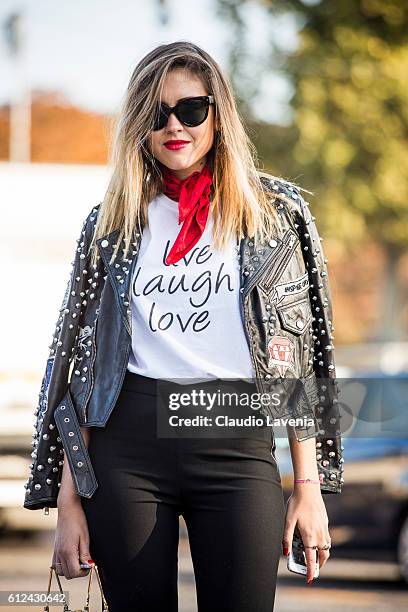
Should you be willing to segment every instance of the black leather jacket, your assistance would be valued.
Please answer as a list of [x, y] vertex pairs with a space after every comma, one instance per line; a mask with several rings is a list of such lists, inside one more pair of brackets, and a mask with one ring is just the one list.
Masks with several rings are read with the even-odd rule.
[[[245, 236], [240, 242], [241, 282], [241, 312], [259, 392], [268, 392], [277, 377], [289, 375], [302, 381], [302, 391], [296, 394], [295, 414], [312, 416], [312, 425], [294, 426], [297, 440], [316, 436], [316, 455], [322, 493], [341, 493], [343, 462], [332, 340], [332, 311], [326, 264], [316, 226], [307, 205], [296, 185], [261, 174], [263, 183], [271, 194], [283, 194], [287, 201], [274, 200], [282, 224], [272, 239], [255, 249], [254, 241]], [[87, 216], [79, 238], [72, 270], [57, 322], [41, 387], [33, 440], [31, 471], [26, 484], [24, 507], [30, 509], [56, 507], [64, 458], [68, 459], [77, 493], [90, 499], [98, 486], [86, 446], [81, 435], [80, 426], [102, 427], [106, 425], [120, 392], [131, 349], [131, 313], [129, 301], [132, 272], [136, 263], [141, 235], [135, 232], [131, 252], [119, 251], [116, 260], [110, 261], [119, 229], [96, 241], [100, 256], [95, 268], [90, 265], [89, 249], [99, 208], [99, 204]], [[259, 410], [272, 417], [283, 416], [269, 405]]]

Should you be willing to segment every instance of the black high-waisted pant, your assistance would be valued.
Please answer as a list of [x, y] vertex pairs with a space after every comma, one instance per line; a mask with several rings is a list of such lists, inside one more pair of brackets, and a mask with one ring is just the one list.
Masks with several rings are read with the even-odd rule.
[[156, 431], [156, 399], [150, 379], [128, 371], [117, 402], [105, 428], [92, 428], [88, 448], [99, 486], [91, 499], [81, 498], [90, 533], [90, 552], [100, 571], [102, 583], [111, 612], [174, 612], [178, 610], [178, 567], [179, 514], [183, 516], [187, 527], [196, 583], [198, 612], [272, 612], [274, 605], [277, 571], [284, 525], [285, 507], [279, 471], [274, 454], [275, 448], [272, 428], [264, 426], [251, 438], [159, 438]]

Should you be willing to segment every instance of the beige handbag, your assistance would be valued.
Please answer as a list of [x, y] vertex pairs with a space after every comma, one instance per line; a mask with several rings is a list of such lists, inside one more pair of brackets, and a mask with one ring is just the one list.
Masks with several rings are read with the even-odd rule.
[[[84, 607], [79, 609], [71, 610], [66, 603], [63, 603], [63, 612], [91, 612], [89, 604], [91, 591], [91, 587], [93, 572], [95, 572], [98, 582], [101, 595], [101, 612], [109, 612], [109, 608], [104, 595], [99, 573], [97, 566], [93, 564], [90, 569], [88, 582], [86, 602]], [[60, 593], [63, 593], [59, 575], [56, 572], [54, 568], [50, 565], [50, 570], [48, 588], [47, 594], [49, 595], [51, 588], [52, 576], [54, 571], [57, 580]], [[46, 604], [43, 609], [44, 612], [50, 612], [50, 606]], [[54, 608], [54, 604], [52, 607]]]

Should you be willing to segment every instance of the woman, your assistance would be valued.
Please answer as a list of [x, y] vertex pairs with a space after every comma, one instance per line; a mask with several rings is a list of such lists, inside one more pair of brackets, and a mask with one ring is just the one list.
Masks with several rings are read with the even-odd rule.
[[[180, 514], [186, 521], [195, 573], [199, 611], [272, 611], [281, 546], [287, 555], [296, 525], [306, 548], [308, 584], [313, 580], [317, 548], [320, 568], [329, 559], [330, 537], [322, 493], [340, 493], [343, 480], [332, 348], [331, 304], [325, 265], [316, 228], [299, 190], [292, 184], [255, 171], [253, 150], [237, 113], [230, 85], [214, 59], [193, 43], [177, 42], [153, 49], [134, 69], [119, 119], [112, 159], [113, 173], [104, 201], [92, 210], [83, 227], [41, 389], [30, 478], [26, 486], [25, 508], [59, 507], [53, 562], [58, 574], [70, 578], [87, 575], [89, 563], [97, 562], [111, 612], [137, 610], [177, 610], [177, 552]], [[285, 509], [272, 427], [262, 426], [250, 435], [230, 436], [171, 436], [158, 434], [158, 381], [169, 380], [191, 390], [197, 381], [206, 385], [218, 380], [243, 380], [247, 390], [271, 391], [273, 380], [286, 381], [296, 378], [304, 383], [303, 391], [291, 392], [297, 417], [319, 414], [309, 425], [287, 425], [295, 479], [293, 491]], [[324, 397], [316, 398], [316, 382], [324, 378]], [[279, 411], [269, 408], [261, 413], [279, 415]]]

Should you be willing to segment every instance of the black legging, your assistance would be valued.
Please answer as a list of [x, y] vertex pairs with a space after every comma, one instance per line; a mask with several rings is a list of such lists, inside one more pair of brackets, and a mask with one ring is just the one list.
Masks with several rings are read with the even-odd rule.
[[272, 612], [274, 605], [277, 571], [284, 525], [285, 507], [279, 471], [274, 454], [274, 438], [270, 427], [261, 427], [255, 436], [242, 438], [158, 438], [156, 431], [156, 397], [151, 390], [151, 379], [127, 372], [119, 398], [105, 428], [91, 428], [89, 451], [99, 486], [91, 499], [81, 498], [90, 533], [90, 552], [99, 569], [104, 590], [111, 612], [174, 612], [178, 610], [177, 569], [179, 530], [179, 515], [183, 516], [187, 527], [196, 583], [198, 612]]

